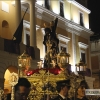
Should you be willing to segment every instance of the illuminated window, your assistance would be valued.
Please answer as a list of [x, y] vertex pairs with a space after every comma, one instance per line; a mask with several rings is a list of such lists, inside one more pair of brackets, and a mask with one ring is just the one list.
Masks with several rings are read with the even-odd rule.
[[83, 15], [83, 13], [81, 11], [79, 14], [80, 18], [80, 22], [79, 22], [81, 26], [84, 26]]
[[63, 0], [61, 0], [60, 3], [60, 16], [64, 17], [64, 4]]
[[62, 43], [58, 43], [60, 44], [59, 49], [60, 52], [63, 48], [64, 52], [68, 53], [67, 52], [68, 50], [67, 49], [67, 44]]
[[45, 0], [45, 9], [46, 7], [49, 11], [50, 9], [50, 1], [49, 0]]
[[9, 5], [6, 3], [2, 1], [2, 10], [9, 13]]
[[87, 54], [86, 50], [88, 47], [88, 45], [81, 42], [78, 42], [78, 44], [80, 48], [80, 58], [85, 64], [87, 61]]
[[28, 34], [26, 34], [26, 45], [29, 46], [30, 46], [30, 35]]
[[81, 50], [80, 53], [80, 57], [82, 61], [82, 62], [86, 63], [86, 52]]

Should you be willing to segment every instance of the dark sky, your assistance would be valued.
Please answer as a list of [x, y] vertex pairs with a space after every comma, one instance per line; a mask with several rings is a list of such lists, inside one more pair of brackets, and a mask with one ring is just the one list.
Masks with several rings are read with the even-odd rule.
[[91, 14], [89, 16], [90, 28], [93, 32], [97, 34], [98, 32], [100, 35], [100, 0], [88, 0], [88, 9], [91, 10]]

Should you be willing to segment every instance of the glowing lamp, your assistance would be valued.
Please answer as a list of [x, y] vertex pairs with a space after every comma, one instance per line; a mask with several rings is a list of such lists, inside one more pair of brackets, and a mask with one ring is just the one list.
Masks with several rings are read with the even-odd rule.
[[81, 59], [79, 63], [75, 65], [76, 67], [76, 71], [81, 74], [81, 73], [86, 71], [86, 65]]
[[61, 51], [57, 56], [57, 62], [59, 66], [63, 67], [67, 65], [69, 65], [69, 60], [70, 54], [66, 53], [63, 48]]
[[25, 50], [24, 53], [18, 57], [18, 64], [20, 71], [19, 69], [20, 73], [18, 74], [22, 76], [22, 74], [23, 70], [27, 70], [28, 71], [30, 67], [31, 64], [30, 63], [31, 57], [27, 54], [26, 54]]

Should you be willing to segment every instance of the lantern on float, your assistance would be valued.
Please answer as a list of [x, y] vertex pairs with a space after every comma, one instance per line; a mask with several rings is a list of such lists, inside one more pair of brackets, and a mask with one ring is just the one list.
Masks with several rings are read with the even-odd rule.
[[65, 65], [69, 65], [69, 60], [70, 54], [65, 52], [63, 48], [61, 51], [57, 56], [57, 64], [61, 67], [63, 68], [67, 66]]
[[19, 69], [19, 73], [18, 73], [21, 78], [24, 74], [26, 70], [27, 72], [31, 66], [30, 61], [31, 61], [31, 57], [27, 54], [26, 55], [26, 51], [24, 51], [24, 53], [18, 57], [18, 63]]
[[84, 74], [84, 73], [86, 70], [86, 65], [80, 58], [80, 62], [74, 66], [76, 66], [76, 71], [80, 74]]

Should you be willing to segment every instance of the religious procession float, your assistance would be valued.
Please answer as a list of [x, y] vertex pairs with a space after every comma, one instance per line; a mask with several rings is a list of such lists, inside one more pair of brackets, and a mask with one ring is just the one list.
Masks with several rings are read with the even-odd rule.
[[[63, 47], [60, 52], [59, 49], [59, 41], [56, 35], [56, 29], [58, 21], [58, 18], [54, 19], [56, 20], [50, 22], [50, 27], [45, 24], [44, 23], [45, 29], [44, 28], [45, 33], [43, 43], [45, 46], [45, 51], [46, 53], [43, 61], [42, 59], [38, 64], [38, 69], [30, 70], [29, 65], [30, 67], [30, 56], [28, 56], [25, 52], [20, 56], [18, 58], [19, 71], [18, 73], [19, 77], [24, 77], [28, 79], [31, 83], [32, 85], [31, 90], [29, 96], [30, 100], [51, 100], [48, 98], [53, 98], [58, 94], [56, 88], [56, 82], [62, 80], [70, 79], [70, 84], [71, 86], [68, 95], [69, 98], [71, 98], [75, 96], [75, 91], [76, 89], [79, 85], [82, 80], [84, 80], [84, 76], [81, 74], [77, 74], [77, 75], [73, 72], [71, 72], [71, 65], [69, 64], [69, 60], [70, 54], [65, 51]], [[80, 62], [77, 66], [77, 67], [79, 70], [80, 71], [80, 66], [85, 66], [85, 65], [81, 60]], [[13, 89], [15, 84], [16, 84], [17, 78], [15, 79], [12, 85], [12, 94], [15, 94], [14, 93]], [[89, 100], [95, 100], [96, 97], [88, 96]], [[84, 73], [86, 69], [84, 68], [81, 72]], [[13, 72], [12, 75], [13, 76], [14, 76]], [[13, 96], [15, 95], [11, 95]]]

